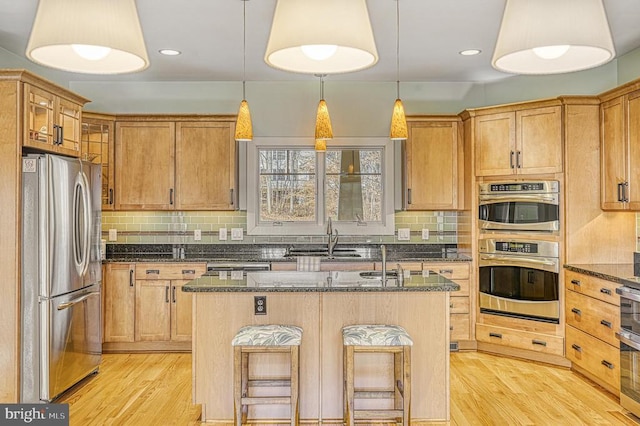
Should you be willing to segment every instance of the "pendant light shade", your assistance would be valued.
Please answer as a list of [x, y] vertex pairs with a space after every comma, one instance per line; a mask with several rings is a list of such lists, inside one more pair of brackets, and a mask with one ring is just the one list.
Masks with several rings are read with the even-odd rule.
[[150, 66], [134, 0], [40, 0], [25, 55], [38, 64], [71, 72], [94, 74], [119, 74], [140, 71]]
[[315, 133], [315, 140], [321, 140], [332, 139], [333, 137], [332, 127], [327, 105], [325, 100], [321, 99], [318, 105], [317, 111]]
[[377, 64], [378, 56], [367, 7], [365, 0], [278, 0], [275, 10], [264, 60], [267, 64], [275, 68], [299, 73], [322, 74], [342, 73], [361, 70]]
[[235, 131], [235, 141], [252, 141], [253, 136], [251, 116], [248, 103], [246, 100], [246, 35], [246, 4], [248, 0], [243, 0], [243, 83], [242, 81], [243, 89], [243, 99], [240, 105], [237, 117]]
[[408, 132], [406, 118], [404, 108], [401, 99], [396, 99], [394, 104], [391, 122], [390, 135], [390, 140], [406, 140], [408, 137]]
[[504, 72], [520, 74], [551, 74], [578, 71], [602, 65], [614, 59], [615, 51], [605, 11], [602, 0], [507, 0], [501, 26], [492, 61], [493, 67]]

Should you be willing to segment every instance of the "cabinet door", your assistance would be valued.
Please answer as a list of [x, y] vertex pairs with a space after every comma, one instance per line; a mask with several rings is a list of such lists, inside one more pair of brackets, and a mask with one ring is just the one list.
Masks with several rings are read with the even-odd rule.
[[174, 172], [175, 124], [171, 122], [117, 122], [116, 126], [115, 201], [117, 210], [173, 210], [175, 197], [174, 188]]
[[171, 306], [170, 304], [171, 282], [166, 280], [136, 280], [135, 327], [135, 341], [166, 341], [170, 340], [170, 314]]
[[134, 342], [135, 318], [135, 283], [134, 279], [135, 269], [135, 265], [131, 264], [123, 264], [111, 263], [106, 265], [103, 289], [104, 311], [104, 342]]
[[48, 92], [27, 84], [24, 84], [26, 100], [25, 103], [26, 111], [25, 115], [27, 120], [25, 128], [27, 133], [24, 139], [24, 145], [40, 149], [51, 150], [54, 145], [54, 134], [55, 96]]
[[508, 175], [515, 172], [515, 113], [510, 112], [477, 117], [475, 120], [476, 127], [475, 134], [475, 142], [476, 152], [475, 156], [477, 176]]
[[235, 196], [236, 186], [236, 143], [234, 139], [233, 123], [227, 122], [185, 122], [176, 124], [176, 209], [183, 210], [236, 210]]
[[192, 300], [194, 293], [183, 292], [181, 287], [185, 284], [190, 282], [190, 280], [173, 280], [171, 283], [171, 341], [192, 341]]
[[81, 125], [81, 110], [80, 106], [72, 102], [59, 97], [56, 105], [57, 111], [56, 122], [61, 128], [61, 132], [58, 143], [62, 148], [76, 153], [76, 155], [80, 155]]
[[561, 173], [563, 167], [561, 106], [530, 109], [516, 112], [516, 172], [522, 174]]
[[636, 211], [640, 211], [640, 90], [631, 93], [627, 95], [627, 111], [626, 115], [627, 123], [627, 134], [626, 141], [628, 145], [627, 158], [627, 178], [628, 186], [626, 189], [626, 193], [629, 203], [628, 208]]
[[606, 102], [601, 105], [601, 195], [602, 209], [609, 210], [620, 210], [626, 208], [625, 203], [619, 200], [620, 184], [624, 183], [626, 179], [626, 170], [627, 160], [626, 156], [625, 125], [624, 121], [625, 111], [623, 97], [619, 97]]
[[114, 138], [114, 121], [105, 119], [89, 118], [83, 113], [81, 144], [82, 159], [93, 161], [93, 163], [102, 165], [102, 189], [101, 193], [102, 205], [102, 210], [113, 210], [115, 205], [114, 194], [114, 165], [115, 161]]
[[409, 136], [406, 142], [407, 187], [406, 210], [452, 210], [459, 208], [460, 175], [462, 171], [459, 160], [462, 153], [461, 141], [458, 122], [409, 122]]

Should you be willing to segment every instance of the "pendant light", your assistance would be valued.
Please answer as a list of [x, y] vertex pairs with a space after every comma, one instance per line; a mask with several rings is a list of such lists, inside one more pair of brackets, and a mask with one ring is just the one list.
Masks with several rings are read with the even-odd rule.
[[150, 66], [136, 7], [135, 0], [40, 0], [26, 50], [26, 57], [41, 65], [71, 72], [94, 74], [118, 74], [140, 71]]
[[331, 123], [327, 105], [324, 99], [324, 81], [323, 79], [325, 75], [319, 75], [320, 79], [320, 99], [317, 110], [315, 132], [315, 151], [326, 151], [326, 139], [333, 139], [333, 135]]
[[249, 0], [241, 0], [243, 3], [243, 80], [242, 84], [243, 92], [243, 98], [240, 105], [237, 117], [235, 129], [235, 141], [251, 141], [253, 137], [251, 116], [248, 103], [246, 100], [245, 84], [246, 86], [246, 2]]
[[392, 115], [390, 131], [390, 140], [406, 140], [408, 137], [408, 132], [406, 118], [404, 108], [400, 96], [399, 65], [399, 25], [399, 0], [394, 0], [396, 3], [396, 47], [397, 95], [394, 105]]
[[361, 70], [375, 65], [379, 60], [367, 7], [366, 0], [278, 0], [276, 6], [264, 59], [267, 64], [275, 68], [299, 73], [322, 74], [344, 73]]
[[493, 67], [504, 72], [520, 74], [551, 74], [578, 71], [602, 65], [613, 59], [616, 54], [602, 0], [507, 0], [492, 62]]

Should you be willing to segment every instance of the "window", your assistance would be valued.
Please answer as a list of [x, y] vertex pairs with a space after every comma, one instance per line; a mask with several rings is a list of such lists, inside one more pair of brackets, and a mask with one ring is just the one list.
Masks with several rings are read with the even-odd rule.
[[313, 150], [311, 141], [307, 139], [292, 139], [260, 138], [247, 145], [247, 232], [251, 235], [325, 235], [327, 218], [332, 218], [334, 228], [344, 235], [392, 235], [394, 230], [393, 215], [393, 144], [386, 138], [359, 138], [332, 140], [326, 152], [318, 153]]

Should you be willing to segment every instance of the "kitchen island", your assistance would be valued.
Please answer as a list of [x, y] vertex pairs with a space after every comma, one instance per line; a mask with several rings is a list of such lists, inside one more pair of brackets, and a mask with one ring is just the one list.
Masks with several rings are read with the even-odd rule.
[[[395, 279], [388, 279], [384, 285], [378, 277], [364, 277], [358, 272], [333, 271], [329, 272], [251, 272], [243, 274], [208, 273], [184, 286], [182, 291], [193, 292], [193, 392], [194, 402], [202, 405], [202, 421], [230, 423], [233, 419], [233, 360], [232, 339], [241, 326], [261, 324], [289, 324], [301, 327], [303, 331], [300, 360], [300, 421], [324, 424], [342, 424], [342, 329], [344, 325], [369, 323], [394, 324], [404, 327], [414, 340], [412, 351], [412, 388], [411, 417], [413, 421], [449, 421], [449, 292], [459, 290], [459, 285], [430, 271], [406, 273], [402, 285]], [[359, 361], [358, 374], [364, 377], [362, 385], [383, 386], [389, 379], [391, 358], [367, 353]], [[259, 372], [268, 372], [271, 376], [286, 375], [288, 360], [272, 354], [256, 360], [261, 364]], [[288, 406], [251, 406], [249, 416], [274, 420], [288, 418]], [[266, 313], [256, 315], [255, 296], [266, 296]], [[381, 403], [374, 400], [365, 402]]]

